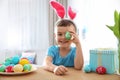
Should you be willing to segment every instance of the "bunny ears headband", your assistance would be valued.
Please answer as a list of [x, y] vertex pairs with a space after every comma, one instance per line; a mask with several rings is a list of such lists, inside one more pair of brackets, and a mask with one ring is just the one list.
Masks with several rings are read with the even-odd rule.
[[[63, 5], [58, 2], [54, 0], [51, 0], [50, 3], [50, 4], [55, 11], [58, 17], [60, 17], [62, 20], [64, 18], [66, 13], [65, 8]], [[69, 5], [67, 12], [70, 19], [73, 20], [76, 16], [76, 11], [75, 13]]]

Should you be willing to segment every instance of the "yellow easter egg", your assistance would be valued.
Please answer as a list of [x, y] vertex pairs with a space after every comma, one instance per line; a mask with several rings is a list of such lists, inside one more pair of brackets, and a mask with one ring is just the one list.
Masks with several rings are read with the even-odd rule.
[[13, 69], [14, 72], [22, 72], [23, 70], [23, 66], [20, 64], [18, 64], [14, 66]]
[[29, 60], [25, 58], [23, 58], [19, 61], [19, 65], [20, 64], [24, 66], [26, 64], [30, 64]]

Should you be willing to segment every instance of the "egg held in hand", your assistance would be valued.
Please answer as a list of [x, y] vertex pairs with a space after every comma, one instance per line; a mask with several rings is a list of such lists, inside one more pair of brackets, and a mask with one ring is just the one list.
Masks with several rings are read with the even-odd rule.
[[70, 40], [72, 36], [71, 37], [70, 32], [67, 31], [65, 35], [65, 38], [68, 40]]

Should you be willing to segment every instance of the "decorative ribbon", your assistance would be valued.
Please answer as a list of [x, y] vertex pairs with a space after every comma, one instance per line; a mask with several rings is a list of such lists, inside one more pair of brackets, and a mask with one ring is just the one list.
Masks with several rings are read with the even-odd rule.
[[98, 65], [98, 66], [102, 66], [102, 51], [97, 51], [98, 53], [98, 61], [97, 59], [98, 63], [97, 61]]

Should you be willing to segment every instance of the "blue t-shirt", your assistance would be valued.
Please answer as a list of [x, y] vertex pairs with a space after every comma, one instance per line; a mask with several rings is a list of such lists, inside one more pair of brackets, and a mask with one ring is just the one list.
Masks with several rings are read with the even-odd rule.
[[57, 46], [52, 46], [48, 48], [47, 56], [51, 56], [53, 59], [53, 64], [58, 65], [63, 65], [67, 67], [73, 67], [74, 65], [74, 58], [76, 54], [76, 48], [75, 47], [71, 47], [71, 49], [69, 53], [64, 57], [61, 56], [59, 52], [59, 47]]

